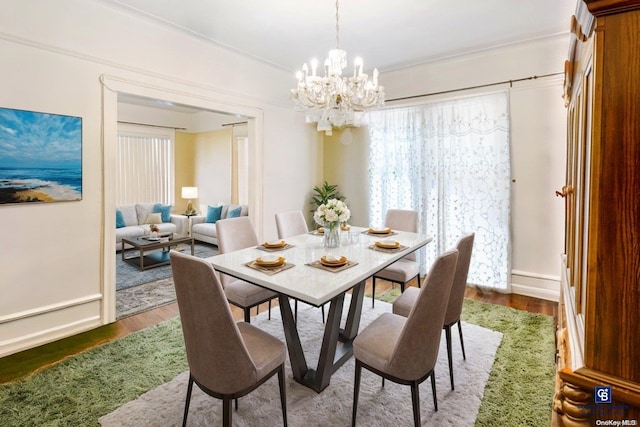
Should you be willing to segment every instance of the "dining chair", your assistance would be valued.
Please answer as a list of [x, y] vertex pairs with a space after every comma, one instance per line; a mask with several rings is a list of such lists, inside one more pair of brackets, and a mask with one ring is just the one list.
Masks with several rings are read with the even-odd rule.
[[[298, 210], [294, 210], [292, 211], [288, 211], [276, 213], [275, 216], [278, 238], [282, 239], [306, 233], [308, 232], [308, 227], [302, 211]], [[298, 304], [298, 300], [294, 299], [294, 320], [297, 321]], [[324, 305], [321, 306], [323, 324], [325, 322], [325, 314]]]
[[[460, 319], [463, 305], [466, 286], [475, 233], [469, 233], [460, 238], [457, 244], [456, 248], [459, 252], [458, 262], [457, 263], [444, 321], [444, 325], [446, 340], [451, 389], [454, 390], [454, 382], [452, 356], [452, 348], [451, 327], [457, 323], [463, 357], [463, 360], [466, 360], [461, 322]], [[407, 318], [421, 291], [414, 287], [409, 287], [393, 304], [392, 312]]]
[[433, 264], [426, 278], [417, 300], [408, 317], [404, 317], [391, 313], [382, 314], [362, 331], [353, 342], [353, 353], [356, 360], [352, 420], [355, 427], [362, 367], [390, 381], [411, 386], [414, 426], [420, 426], [419, 385], [430, 376], [435, 410], [438, 411], [437, 402], [435, 376], [434, 370], [437, 359], [446, 309], [459, 252], [454, 249], [440, 255]]
[[[244, 321], [250, 323], [250, 309], [255, 306], [256, 307], [265, 302], [269, 303], [269, 320], [271, 317], [271, 300], [277, 298], [277, 294], [274, 292], [221, 273], [221, 281], [226, 295], [230, 303], [243, 309], [244, 313]], [[215, 223], [217, 231], [219, 252], [222, 254], [258, 245], [258, 240], [256, 234], [249, 218], [245, 216], [220, 220]]]
[[[404, 292], [406, 284], [417, 277], [418, 283], [418, 288], [420, 288], [420, 283], [419, 266], [417, 262], [417, 257], [415, 253], [411, 253], [400, 259], [384, 269], [374, 274], [372, 278], [372, 309], [375, 304], [375, 293], [376, 279], [383, 279], [395, 283], [399, 283], [401, 287], [401, 292]], [[396, 230], [416, 233], [418, 230], [418, 213], [413, 210], [389, 209], [386, 214], [384, 226]]]
[[206, 260], [174, 251], [170, 251], [170, 260], [189, 368], [189, 377], [182, 425], [186, 426], [192, 391], [194, 382], [203, 391], [213, 397], [223, 400], [223, 426], [231, 426], [232, 418], [231, 402], [235, 399], [237, 408], [237, 399], [251, 392], [277, 373], [279, 382], [280, 400], [284, 424], [287, 425], [285, 371], [286, 346], [282, 341], [263, 331], [245, 322], [235, 322], [222, 285], [213, 267]]
[[275, 214], [275, 218], [278, 235], [279, 238], [282, 239], [293, 236], [303, 234], [308, 232], [308, 227], [302, 211], [298, 210], [293, 210], [291, 211], [279, 212]]

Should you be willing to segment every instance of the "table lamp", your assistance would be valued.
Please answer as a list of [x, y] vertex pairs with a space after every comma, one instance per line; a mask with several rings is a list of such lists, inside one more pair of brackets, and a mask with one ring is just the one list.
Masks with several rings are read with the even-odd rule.
[[198, 198], [198, 187], [182, 187], [181, 194], [182, 199], [189, 199], [186, 210], [185, 215], [196, 215], [196, 211], [193, 206], [191, 199], [195, 199]]

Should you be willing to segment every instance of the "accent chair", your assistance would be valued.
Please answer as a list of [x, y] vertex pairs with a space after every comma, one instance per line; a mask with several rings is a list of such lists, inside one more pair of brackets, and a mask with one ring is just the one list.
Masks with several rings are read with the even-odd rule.
[[419, 384], [430, 377], [431, 381], [435, 410], [437, 411], [436, 387], [434, 370], [437, 359], [446, 309], [459, 252], [454, 249], [440, 255], [433, 264], [412, 310], [407, 318], [391, 313], [384, 313], [364, 329], [353, 342], [353, 352], [356, 360], [355, 365], [354, 396], [352, 418], [352, 426], [355, 426], [361, 373], [363, 367], [380, 376], [385, 379], [401, 384], [410, 385], [415, 426], [420, 426]]
[[[470, 233], [463, 236], [458, 242], [456, 247], [459, 252], [458, 260], [445, 316], [444, 325], [447, 346], [447, 350], [451, 389], [455, 390], [453, 372], [451, 327], [457, 323], [463, 357], [463, 360], [466, 360], [461, 323], [460, 319], [464, 300], [464, 296], [467, 283], [467, 279], [475, 234]], [[418, 298], [420, 290], [414, 287], [409, 287], [393, 304], [393, 313], [406, 317], [408, 317], [410, 312]]]
[[[244, 321], [250, 323], [250, 308], [256, 307], [265, 302], [269, 302], [269, 319], [271, 310], [271, 300], [277, 298], [277, 294], [274, 292], [221, 273], [221, 280], [226, 295], [230, 303], [244, 309]], [[258, 240], [254, 229], [248, 216], [239, 216], [241, 217], [218, 220], [215, 224], [217, 231], [219, 252], [222, 254], [258, 245]]]
[[[372, 278], [372, 309], [375, 304], [375, 293], [376, 279], [384, 279], [401, 285], [401, 292], [404, 292], [406, 284], [415, 278], [418, 280], [418, 288], [420, 288], [420, 281], [419, 268], [415, 252], [404, 257], [382, 270], [374, 274]], [[385, 226], [393, 230], [397, 230], [416, 233], [418, 230], [418, 213], [413, 210], [388, 209], [385, 220]]]
[[217, 274], [211, 265], [202, 259], [171, 250], [170, 258], [189, 368], [190, 371], [182, 425], [186, 426], [191, 396], [194, 383], [208, 395], [223, 400], [223, 426], [231, 426], [232, 418], [231, 402], [235, 399], [237, 408], [237, 399], [251, 392], [277, 373], [279, 382], [280, 400], [284, 425], [287, 425], [285, 373], [286, 344], [267, 333], [245, 322], [235, 323], [228, 301]]

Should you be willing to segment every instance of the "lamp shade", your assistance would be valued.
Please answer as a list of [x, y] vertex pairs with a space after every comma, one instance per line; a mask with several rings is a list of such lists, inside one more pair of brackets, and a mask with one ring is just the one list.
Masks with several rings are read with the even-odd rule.
[[181, 197], [184, 199], [191, 199], [198, 198], [198, 187], [182, 187], [181, 192]]

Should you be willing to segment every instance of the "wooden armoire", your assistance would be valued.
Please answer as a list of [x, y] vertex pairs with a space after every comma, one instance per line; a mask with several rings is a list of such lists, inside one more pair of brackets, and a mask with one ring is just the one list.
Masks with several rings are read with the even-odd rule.
[[621, 421], [621, 425], [640, 425], [640, 0], [579, 0], [571, 23], [572, 36], [565, 68], [564, 93], [568, 119], [566, 184], [557, 194], [566, 198], [565, 253], [562, 257], [563, 266], [558, 329], [558, 363], [557, 386], [554, 402], [554, 422], [566, 426], [618, 425], [605, 422]]

